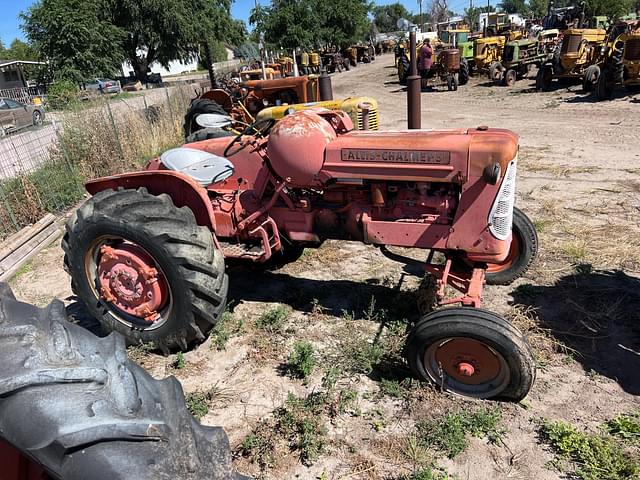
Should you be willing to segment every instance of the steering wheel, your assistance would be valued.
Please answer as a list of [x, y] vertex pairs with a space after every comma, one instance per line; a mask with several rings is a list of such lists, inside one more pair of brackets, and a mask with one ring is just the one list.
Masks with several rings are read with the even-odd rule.
[[270, 118], [257, 121], [246, 128], [233, 139], [227, 146], [224, 151], [223, 156], [228, 158], [240, 152], [252, 143], [252, 141], [243, 142], [242, 138], [247, 135], [251, 135], [260, 138], [266, 137], [276, 123], [275, 119]]

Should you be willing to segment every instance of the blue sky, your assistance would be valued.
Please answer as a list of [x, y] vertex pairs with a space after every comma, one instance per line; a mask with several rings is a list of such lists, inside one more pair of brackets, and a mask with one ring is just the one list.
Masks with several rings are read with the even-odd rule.
[[[20, 27], [20, 22], [18, 15], [36, 1], [34, 0], [0, 0], [0, 38], [6, 47], [15, 38], [25, 39]], [[254, 5], [254, 0], [236, 0], [232, 7], [232, 14], [236, 18], [247, 20], [251, 9]], [[449, 0], [449, 5], [452, 10], [460, 12], [469, 4], [469, 0]], [[417, 0], [400, 0], [405, 6], [409, 10], [417, 13], [419, 9]], [[375, 3], [380, 5], [385, 4], [395, 3], [395, 0], [376, 0]], [[264, 5], [268, 5], [271, 1], [263, 0], [258, 2]], [[483, 5], [486, 0], [475, 0], [474, 3], [477, 4], [481, 1]], [[428, 4], [428, 0], [424, 0], [423, 5], [425, 9]], [[496, 3], [496, 0], [491, 0], [492, 5]]]

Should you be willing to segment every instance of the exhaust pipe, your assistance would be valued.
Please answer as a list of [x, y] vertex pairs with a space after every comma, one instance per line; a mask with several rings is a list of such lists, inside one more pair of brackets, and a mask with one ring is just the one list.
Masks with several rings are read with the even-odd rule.
[[410, 74], [407, 79], [407, 91], [408, 113], [408, 129], [421, 129], [421, 78], [418, 74], [417, 67], [417, 58], [416, 49], [417, 45], [416, 38], [416, 31], [413, 27], [410, 33]]

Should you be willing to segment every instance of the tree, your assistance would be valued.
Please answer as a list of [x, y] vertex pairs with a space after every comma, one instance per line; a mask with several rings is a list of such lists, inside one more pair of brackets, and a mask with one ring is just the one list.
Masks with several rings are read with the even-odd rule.
[[368, 17], [372, 5], [365, 0], [325, 0], [321, 2], [316, 2], [319, 8], [320, 26], [315, 45], [331, 44], [345, 47], [360, 40], [367, 40], [371, 33], [371, 24]]
[[446, 0], [431, 0], [428, 10], [433, 22], [437, 23], [446, 22], [450, 18], [449, 11]]
[[28, 39], [40, 58], [47, 60], [56, 77], [81, 82], [93, 77], [109, 76], [118, 72], [122, 58], [120, 43], [123, 37], [122, 31], [111, 23], [103, 0], [40, 0], [29, 8], [21, 17], [23, 21], [22, 27]]
[[528, 12], [528, 8], [524, 0], [502, 0], [499, 6], [504, 12], [509, 13], [519, 13], [524, 15]]
[[389, 5], [378, 5], [373, 7], [372, 11], [373, 17], [373, 21], [379, 32], [388, 32], [397, 31], [397, 21], [401, 18], [409, 19], [410, 13], [401, 3], [397, 2]]
[[0, 55], [0, 57], [5, 58], [11, 60], [18, 60], [35, 61], [38, 59], [38, 55], [36, 51], [32, 47], [32, 46], [18, 39], [14, 39], [9, 47], [6, 51], [5, 55]]
[[547, 14], [548, 10], [548, 0], [528, 0], [528, 9], [532, 14], [534, 18], [543, 18]]
[[587, 17], [598, 16], [606, 16], [612, 19], [616, 19], [627, 14], [628, 14], [634, 10], [635, 0], [587, 0], [587, 7], [586, 9]]

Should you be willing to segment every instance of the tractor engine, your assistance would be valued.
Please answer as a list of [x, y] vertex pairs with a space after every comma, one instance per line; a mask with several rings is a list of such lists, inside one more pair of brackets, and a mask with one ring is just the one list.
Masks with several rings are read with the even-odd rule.
[[[476, 130], [381, 132], [354, 131], [351, 121], [345, 113], [315, 109], [298, 112], [284, 118], [271, 131], [266, 149], [265, 160], [275, 177], [286, 183], [285, 191], [290, 203], [276, 202], [268, 211], [281, 233], [291, 240], [318, 243], [329, 238], [352, 239], [374, 244], [421, 248], [462, 250], [475, 261], [499, 261], [505, 257], [509, 247], [515, 187], [517, 138], [512, 132], [482, 128]], [[260, 207], [253, 200], [242, 205], [241, 211], [251, 212]]]

